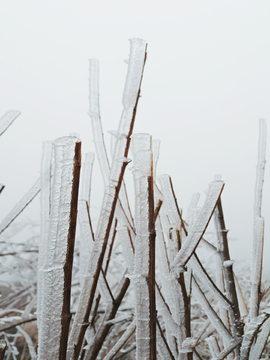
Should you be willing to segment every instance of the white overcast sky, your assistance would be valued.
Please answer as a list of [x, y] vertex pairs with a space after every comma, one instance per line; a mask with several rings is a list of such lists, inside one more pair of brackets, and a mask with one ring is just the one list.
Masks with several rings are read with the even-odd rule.
[[[1, 182], [7, 186], [1, 197], [1, 219], [6, 214], [31, 186], [39, 176], [42, 141], [55, 139], [73, 132], [79, 133], [83, 143], [83, 152], [94, 151], [88, 108], [88, 58], [100, 59], [100, 90], [101, 110], [104, 132], [116, 129], [122, 110], [121, 100], [127, 66], [123, 60], [129, 57], [129, 38], [140, 37], [148, 41], [148, 57], [143, 80], [142, 91], [134, 132], [147, 132], [161, 141], [161, 151], [158, 172], [171, 174], [179, 204], [185, 214], [193, 192], [203, 192], [216, 173], [220, 173], [226, 184], [223, 194], [225, 219], [233, 245], [233, 258], [243, 260], [251, 250], [253, 219], [253, 204], [256, 169], [259, 118], [270, 119], [270, 0], [226, 0], [130, 1], [126, 0], [102, 1], [1, 0], [0, 5], [0, 116], [9, 110], [19, 110], [23, 113], [1, 138], [0, 149]], [[263, 207], [262, 213], [266, 221], [266, 251], [270, 251], [270, 221], [269, 200], [270, 192], [269, 147], [268, 145]], [[97, 195], [100, 190], [99, 168], [96, 162], [93, 177], [99, 180], [94, 183], [93, 212], [98, 205]], [[36, 207], [35, 215], [38, 216], [38, 200]], [[107, 142], [110, 135], [105, 135]]]

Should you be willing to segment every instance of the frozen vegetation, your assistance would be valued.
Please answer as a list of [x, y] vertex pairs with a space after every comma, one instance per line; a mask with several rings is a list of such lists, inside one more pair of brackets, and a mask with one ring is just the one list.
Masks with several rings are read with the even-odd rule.
[[[132, 39], [122, 103], [123, 109], [117, 131], [111, 131], [113, 139], [112, 158], [110, 162], [104, 139], [99, 107], [99, 62], [90, 59], [89, 110], [96, 152], [81, 155], [81, 141], [73, 135], [44, 143], [40, 177], [29, 191], [0, 222], [1, 289], [0, 308], [0, 359], [81, 360], [107, 359], [168, 360], [232, 359], [241, 360], [270, 359], [270, 337], [269, 284], [261, 279], [264, 235], [264, 220], [261, 214], [266, 142], [266, 121], [261, 119], [254, 205], [254, 227], [251, 271], [235, 267], [230, 255], [221, 197], [225, 184], [218, 174], [210, 183], [203, 206], [198, 206], [200, 194], [194, 194], [185, 215], [179, 206], [170, 176], [165, 174], [156, 176], [160, 144], [160, 140], [153, 140], [150, 134], [132, 134], [139, 98], [146, 56], [147, 44], [142, 39]], [[93, 228], [90, 202], [93, 167], [95, 157], [99, 164], [103, 179], [104, 192], [97, 227]], [[40, 198], [40, 223], [20, 223], [18, 217], [31, 201]], [[0, 119], [1, 136], [18, 116], [20, 112], [10, 111]], [[127, 167], [132, 171], [134, 186], [133, 194], [127, 194], [124, 180]], [[25, 228], [31, 229], [32, 237], [23, 241], [16, 240]], [[208, 227], [211, 222], [215, 228], [215, 237], [208, 238]], [[135, 209], [133, 214], [128, 202], [131, 196], [135, 197]], [[5, 188], [1, 184], [0, 193]]]

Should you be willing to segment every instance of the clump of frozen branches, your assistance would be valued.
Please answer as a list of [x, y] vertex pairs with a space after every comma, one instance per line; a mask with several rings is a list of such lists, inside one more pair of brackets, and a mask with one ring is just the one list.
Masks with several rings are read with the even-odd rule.
[[[25, 196], [0, 223], [2, 264], [1, 272], [11, 276], [8, 295], [0, 299], [0, 327], [1, 335], [0, 358], [15, 359], [18, 354], [17, 346], [21, 337], [25, 339], [23, 356], [34, 359], [131, 359], [227, 359], [250, 360], [268, 358], [270, 354], [268, 340], [270, 329], [269, 300], [269, 284], [261, 279], [262, 265], [264, 220], [261, 216], [262, 188], [265, 162], [266, 124], [261, 119], [254, 216], [254, 240], [251, 272], [234, 267], [230, 254], [221, 196], [225, 185], [218, 174], [210, 184], [202, 207], [198, 206], [199, 194], [194, 194], [185, 216], [178, 203], [170, 175], [156, 176], [160, 142], [152, 139], [149, 134], [132, 134], [135, 120], [146, 56], [146, 42], [139, 39], [132, 39], [123, 99], [123, 110], [117, 131], [110, 131], [113, 137], [112, 158], [110, 163], [103, 135], [99, 102], [99, 64], [97, 60], [90, 60], [90, 112], [96, 155], [103, 176], [104, 192], [97, 228], [93, 228], [90, 201], [94, 153], [81, 155], [79, 139], [71, 135], [44, 144], [40, 178]], [[41, 207], [40, 237], [35, 236], [16, 244], [12, 238], [26, 226], [13, 221], [40, 191]], [[129, 166], [133, 174], [134, 194], [127, 194], [125, 183], [125, 170]], [[35, 321], [37, 316], [39, 347], [27, 331], [25, 324]], [[0, 121], [1, 135], [17, 116], [18, 112], [9, 112]], [[129, 202], [130, 195], [135, 197], [135, 210], [133, 215]], [[216, 230], [211, 238], [208, 233], [210, 223]]]

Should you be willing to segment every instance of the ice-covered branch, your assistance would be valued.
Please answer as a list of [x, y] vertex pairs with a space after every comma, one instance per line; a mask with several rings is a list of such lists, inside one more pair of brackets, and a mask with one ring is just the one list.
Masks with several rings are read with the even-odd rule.
[[183, 271], [186, 264], [194, 252], [200, 241], [206, 229], [213, 214], [215, 207], [223, 189], [224, 185], [223, 181], [215, 181], [210, 183], [205, 202], [203, 207], [195, 222], [189, 231], [189, 233], [184, 243], [176, 257], [173, 263], [174, 269], [175, 272]]
[[41, 165], [41, 189], [40, 204], [41, 222], [41, 226], [40, 231], [41, 231], [39, 244], [38, 267], [37, 306], [37, 322], [39, 327], [40, 312], [41, 310], [41, 305], [42, 287], [43, 281], [42, 279], [43, 271], [41, 271], [44, 265], [46, 257], [46, 253], [48, 245], [49, 224], [50, 218], [51, 194], [51, 171], [52, 149], [52, 143], [48, 141], [43, 143], [43, 149]]
[[10, 212], [2, 221], [0, 225], [0, 234], [2, 234], [8, 227], [19, 215], [28, 205], [36, 196], [40, 191], [40, 179], [38, 179], [35, 183], [22, 199], [18, 202]]
[[81, 154], [81, 144], [77, 138], [73, 137], [64, 137], [54, 141], [54, 176], [53, 180], [51, 214], [49, 232], [49, 241], [45, 252], [46, 256], [43, 269], [41, 269], [43, 273], [42, 278], [41, 311], [39, 325], [39, 348], [38, 355], [39, 359], [66, 359], [66, 350], [70, 319], [70, 298], [72, 267], [77, 214], [77, 206], [79, 182]]
[[253, 242], [252, 262], [251, 271], [251, 279], [252, 283], [251, 292], [250, 315], [250, 319], [257, 316], [259, 313], [259, 299], [261, 283], [262, 260], [263, 244], [264, 240], [263, 235], [264, 230], [263, 229], [263, 218], [261, 218], [262, 194], [264, 178], [265, 163], [266, 143], [266, 134], [267, 128], [266, 123], [264, 119], [259, 119], [259, 135], [258, 152], [257, 169], [255, 189], [254, 210], [254, 219]]
[[133, 173], [135, 193], [135, 222], [136, 230], [135, 253], [135, 266], [133, 279], [135, 286], [135, 310], [136, 332], [136, 359], [156, 359], [156, 315], [155, 292], [155, 240], [154, 217], [154, 203], [153, 180], [153, 164], [151, 136], [147, 134], [135, 134], [132, 139], [132, 150], [134, 153]]
[[19, 111], [11, 110], [12, 111], [8, 111], [0, 120], [0, 137], [7, 129], [15, 120], [20, 114], [20, 112]]
[[82, 344], [93, 302], [97, 283], [108, 240], [116, 206], [118, 196], [126, 167], [128, 162], [127, 158], [130, 144], [130, 137], [132, 133], [140, 91], [140, 87], [146, 56], [146, 43], [142, 40], [136, 39], [131, 41], [131, 50], [127, 78], [127, 84], [124, 93], [124, 108], [118, 129], [118, 133], [113, 160], [109, 175], [109, 185], [105, 188], [101, 211], [98, 223], [92, 254], [89, 263], [84, 285], [80, 295], [78, 311], [76, 313], [69, 340], [67, 356], [68, 359], [77, 359], [79, 355]]

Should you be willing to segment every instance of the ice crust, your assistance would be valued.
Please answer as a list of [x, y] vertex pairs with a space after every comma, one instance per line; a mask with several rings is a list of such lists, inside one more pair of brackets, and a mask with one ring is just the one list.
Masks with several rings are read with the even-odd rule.
[[57, 139], [54, 143], [54, 174], [52, 192], [52, 196], [51, 213], [49, 231], [49, 239], [45, 253], [46, 255], [43, 268], [41, 269], [42, 273], [42, 282], [41, 309], [39, 325], [39, 344], [38, 359], [54, 359], [58, 358], [60, 344], [61, 330], [61, 318], [63, 302], [64, 280], [64, 267], [66, 260], [67, 242], [69, 230], [70, 213], [72, 190], [75, 144], [80, 141], [74, 137], [64, 137]]
[[93, 168], [93, 166], [95, 154], [91, 152], [85, 154], [85, 158], [83, 163], [82, 166], [81, 173], [80, 190], [79, 199], [84, 200], [86, 200], [89, 206], [90, 206], [91, 181]]
[[18, 111], [13, 110], [9, 111], [4, 115], [0, 118], [0, 137], [7, 129], [15, 120], [21, 113]]

